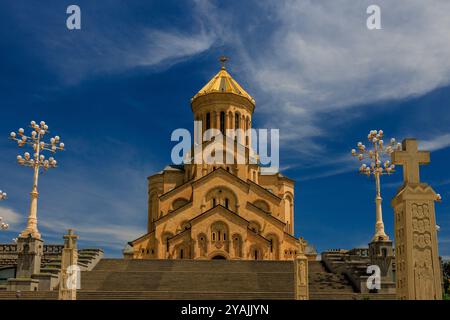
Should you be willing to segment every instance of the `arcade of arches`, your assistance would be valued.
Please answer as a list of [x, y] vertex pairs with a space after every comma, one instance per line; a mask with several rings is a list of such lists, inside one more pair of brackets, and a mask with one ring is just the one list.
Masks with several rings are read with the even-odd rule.
[[[280, 174], [263, 174], [257, 164], [250, 164], [248, 157], [253, 154], [249, 137], [233, 138], [233, 143], [246, 147], [246, 159], [245, 164], [222, 165], [188, 164], [178, 166], [170, 165], [160, 172], [148, 178], [149, 197], [147, 233], [130, 243], [130, 249], [124, 252], [125, 258], [138, 259], [230, 259], [263, 260], [289, 260], [305, 252], [306, 240], [294, 237], [294, 181]], [[202, 130], [213, 128], [218, 129], [225, 136], [225, 129], [234, 128], [251, 129], [255, 101], [230, 75], [223, 67], [190, 101], [195, 120], [202, 120]], [[203, 145], [212, 141], [201, 141]]]

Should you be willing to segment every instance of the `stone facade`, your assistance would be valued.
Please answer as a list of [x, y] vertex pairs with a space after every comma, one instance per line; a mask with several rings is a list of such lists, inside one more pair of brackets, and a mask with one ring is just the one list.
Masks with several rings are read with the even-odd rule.
[[[278, 173], [264, 174], [258, 164], [253, 164], [249, 159], [258, 156], [251, 147], [251, 135], [229, 136], [226, 129], [251, 129], [255, 101], [230, 75], [224, 67], [191, 99], [191, 107], [196, 121], [201, 121], [201, 125], [194, 130], [196, 146], [192, 149], [195, 155], [200, 145], [202, 150], [217, 150], [217, 144], [231, 143], [233, 152], [232, 157], [236, 160], [237, 156], [234, 152], [240, 148], [244, 150], [244, 162], [231, 164], [220, 163], [202, 164], [169, 165], [162, 171], [148, 178], [148, 218], [147, 233], [132, 242], [124, 254], [125, 258], [144, 259], [241, 259], [264, 260], [293, 260], [306, 249], [306, 240], [294, 238], [294, 181]], [[205, 136], [201, 133], [213, 128], [219, 133], [214, 137]], [[224, 159], [228, 156], [224, 150]]]

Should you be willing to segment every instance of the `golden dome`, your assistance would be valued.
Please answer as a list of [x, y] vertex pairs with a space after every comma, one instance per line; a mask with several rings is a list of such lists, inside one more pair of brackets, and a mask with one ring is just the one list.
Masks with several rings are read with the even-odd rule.
[[238, 95], [243, 97], [249, 100], [253, 104], [255, 104], [255, 100], [238, 84], [226, 70], [224, 65], [224, 61], [220, 60], [222, 61], [222, 68], [191, 100], [192, 101], [197, 98], [211, 93], [230, 93]]

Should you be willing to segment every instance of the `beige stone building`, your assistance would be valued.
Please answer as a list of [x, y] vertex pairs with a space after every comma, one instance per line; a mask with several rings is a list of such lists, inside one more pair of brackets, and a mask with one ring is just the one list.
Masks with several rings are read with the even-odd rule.
[[[260, 165], [249, 162], [250, 157], [258, 157], [251, 148], [251, 136], [227, 136], [226, 129], [250, 129], [252, 125], [252, 117], [255, 107], [255, 100], [236, 82], [222, 65], [221, 70], [191, 99], [191, 104], [194, 120], [202, 121], [200, 134], [209, 129], [217, 129], [224, 144], [231, 142], [235, 162], [229, 165], [225, 163], [170, 165], [160, 172], [148, 178], [148, 216], [147, 233], [130, 243], [131, 248], [123, 252], [126, 258], [141, 259], [218, 259], [289, 260], [305, 250], [306, 241], [294, 237], [294, 181], [280, 174], [262, 174]], [[217, 143], [218, 139], [202, 139], [202, 133], [195, 138], [204, 151], [213, 143]], [[245, 151], [245, 163], [237, 164], [236, 155], [238, 146]]]

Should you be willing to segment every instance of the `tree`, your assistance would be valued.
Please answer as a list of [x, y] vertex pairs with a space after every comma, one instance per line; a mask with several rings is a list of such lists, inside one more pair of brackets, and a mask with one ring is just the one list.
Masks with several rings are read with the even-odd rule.
[[443, 261], [442, 266], [443, 271], [444, 293], [450, 294], [450, 261]]

